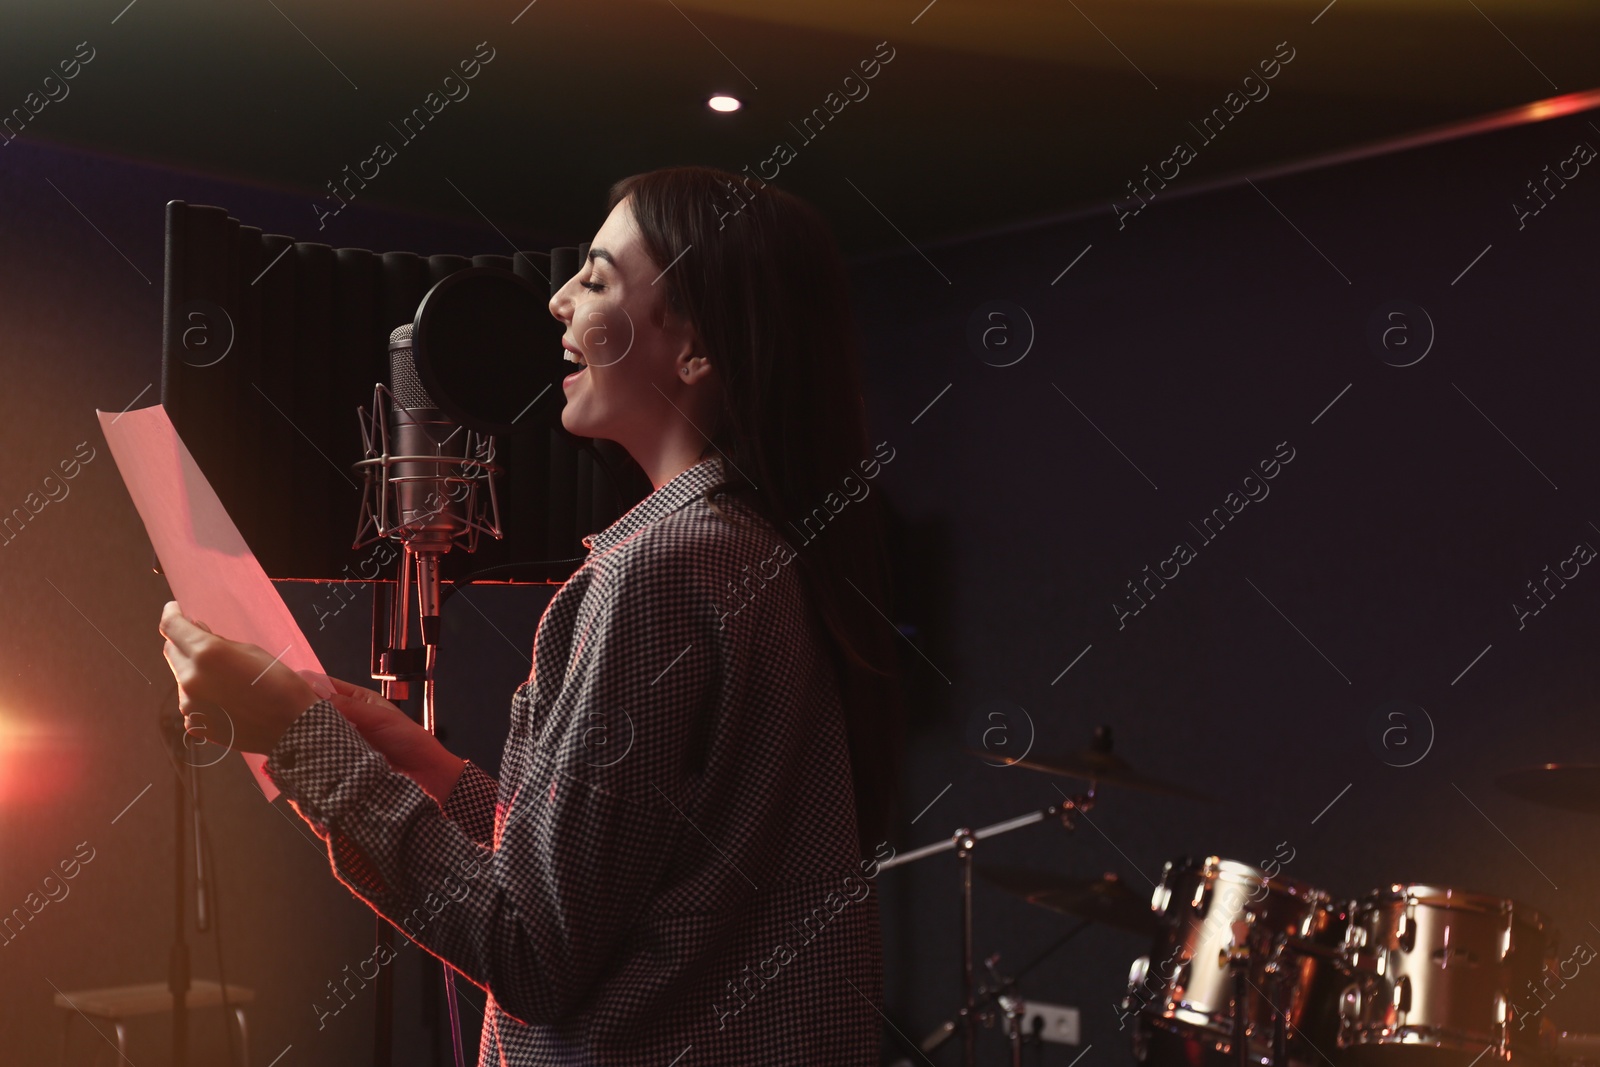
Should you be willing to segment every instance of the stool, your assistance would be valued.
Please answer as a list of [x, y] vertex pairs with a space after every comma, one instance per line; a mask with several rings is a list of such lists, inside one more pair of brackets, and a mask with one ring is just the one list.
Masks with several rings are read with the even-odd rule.
[[[102, 1020], [111, 1024], [115, 1031], [117, 1050], [123, 1062], [132, 1062], [127, 1060], [127, 1021], [135, 1017], [172, 1012], [173, 998], [165, 982], [59, 993], [54, 996], [55, 1006], [65, 1010], [60, 1050], [60, 1063], [65, 1067], [72, 1021], [80, 1012], [91, 1021]], [[249, 1067], [248, 1035], [244, 1005], [254, 1000], [253, 990], [229, 984], [227, 988], [227, 1002], [233, 1013], [239, 1036], [243, 1067]], [[218, 983], [205, 980], [192, 980], [185, 998], [187, 1010], [223, 1006], [222, 988]], [[101, 1054], [97, 1047], [95, 1063]]]

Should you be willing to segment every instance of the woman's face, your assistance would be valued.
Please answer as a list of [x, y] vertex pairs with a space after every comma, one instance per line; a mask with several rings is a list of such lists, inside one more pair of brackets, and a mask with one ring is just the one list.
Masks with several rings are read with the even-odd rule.
[[692, 352], [692, 332], [678, 315], [665, 316], [665, 289], [662, 267], [650, 259], [632, 214], [631, 198], [626, 198], [613, 209], [593, 239], [586, 263], [549, 302], [551, 313], [566, 326], [562, 345], [585, 362], [563, 381], [566, 404], [562, 412], [563, 427], [578, 436], [614, 440], [632, 451], [660, 434], [675, 411], [669, 398], [678, 394], [679, 357]]

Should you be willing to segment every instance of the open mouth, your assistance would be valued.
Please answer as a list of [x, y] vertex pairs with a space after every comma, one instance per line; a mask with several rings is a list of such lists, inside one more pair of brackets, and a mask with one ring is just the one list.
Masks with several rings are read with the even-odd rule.
[[578, 369], [564, 378], [562, 383], [564, 388], [569, 387], [586, 373], [587, 365], [580, 365]]

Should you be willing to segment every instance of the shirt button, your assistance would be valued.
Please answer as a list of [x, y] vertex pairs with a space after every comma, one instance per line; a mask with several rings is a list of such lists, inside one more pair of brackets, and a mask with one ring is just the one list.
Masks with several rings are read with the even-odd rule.
[[296, 760], [294, 751], [287, 751], [278, 756], [276, 761], [279, 766], [285, 769], [291, 769], [295, 766]]

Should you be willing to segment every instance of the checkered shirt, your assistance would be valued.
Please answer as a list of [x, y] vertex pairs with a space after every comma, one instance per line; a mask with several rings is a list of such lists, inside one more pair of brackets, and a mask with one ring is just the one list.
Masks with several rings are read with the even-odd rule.
[[489, 994], [478, 1063], [500, 1065], [853, 1067], [878, 1063], [882, 969], [875, 859], [859, 857], [846, 738], [836, 680], [786, 542], [748, 506], [724, 494], [721, 507], [754, 527], [729, 524], [700, 497], [721, 475], [713, 458], [679, 473], [603, 531], [584, 537], [588, 558], [551, 600], [536, 629], [533, 671], [515, 691], [499, 782], [470, 762], [443, 806], [390, 766], [327, 701], [318, 701], [291, 725], [269, 755], [267, 772], [328, 847], [334, 875], [366, 903]]

